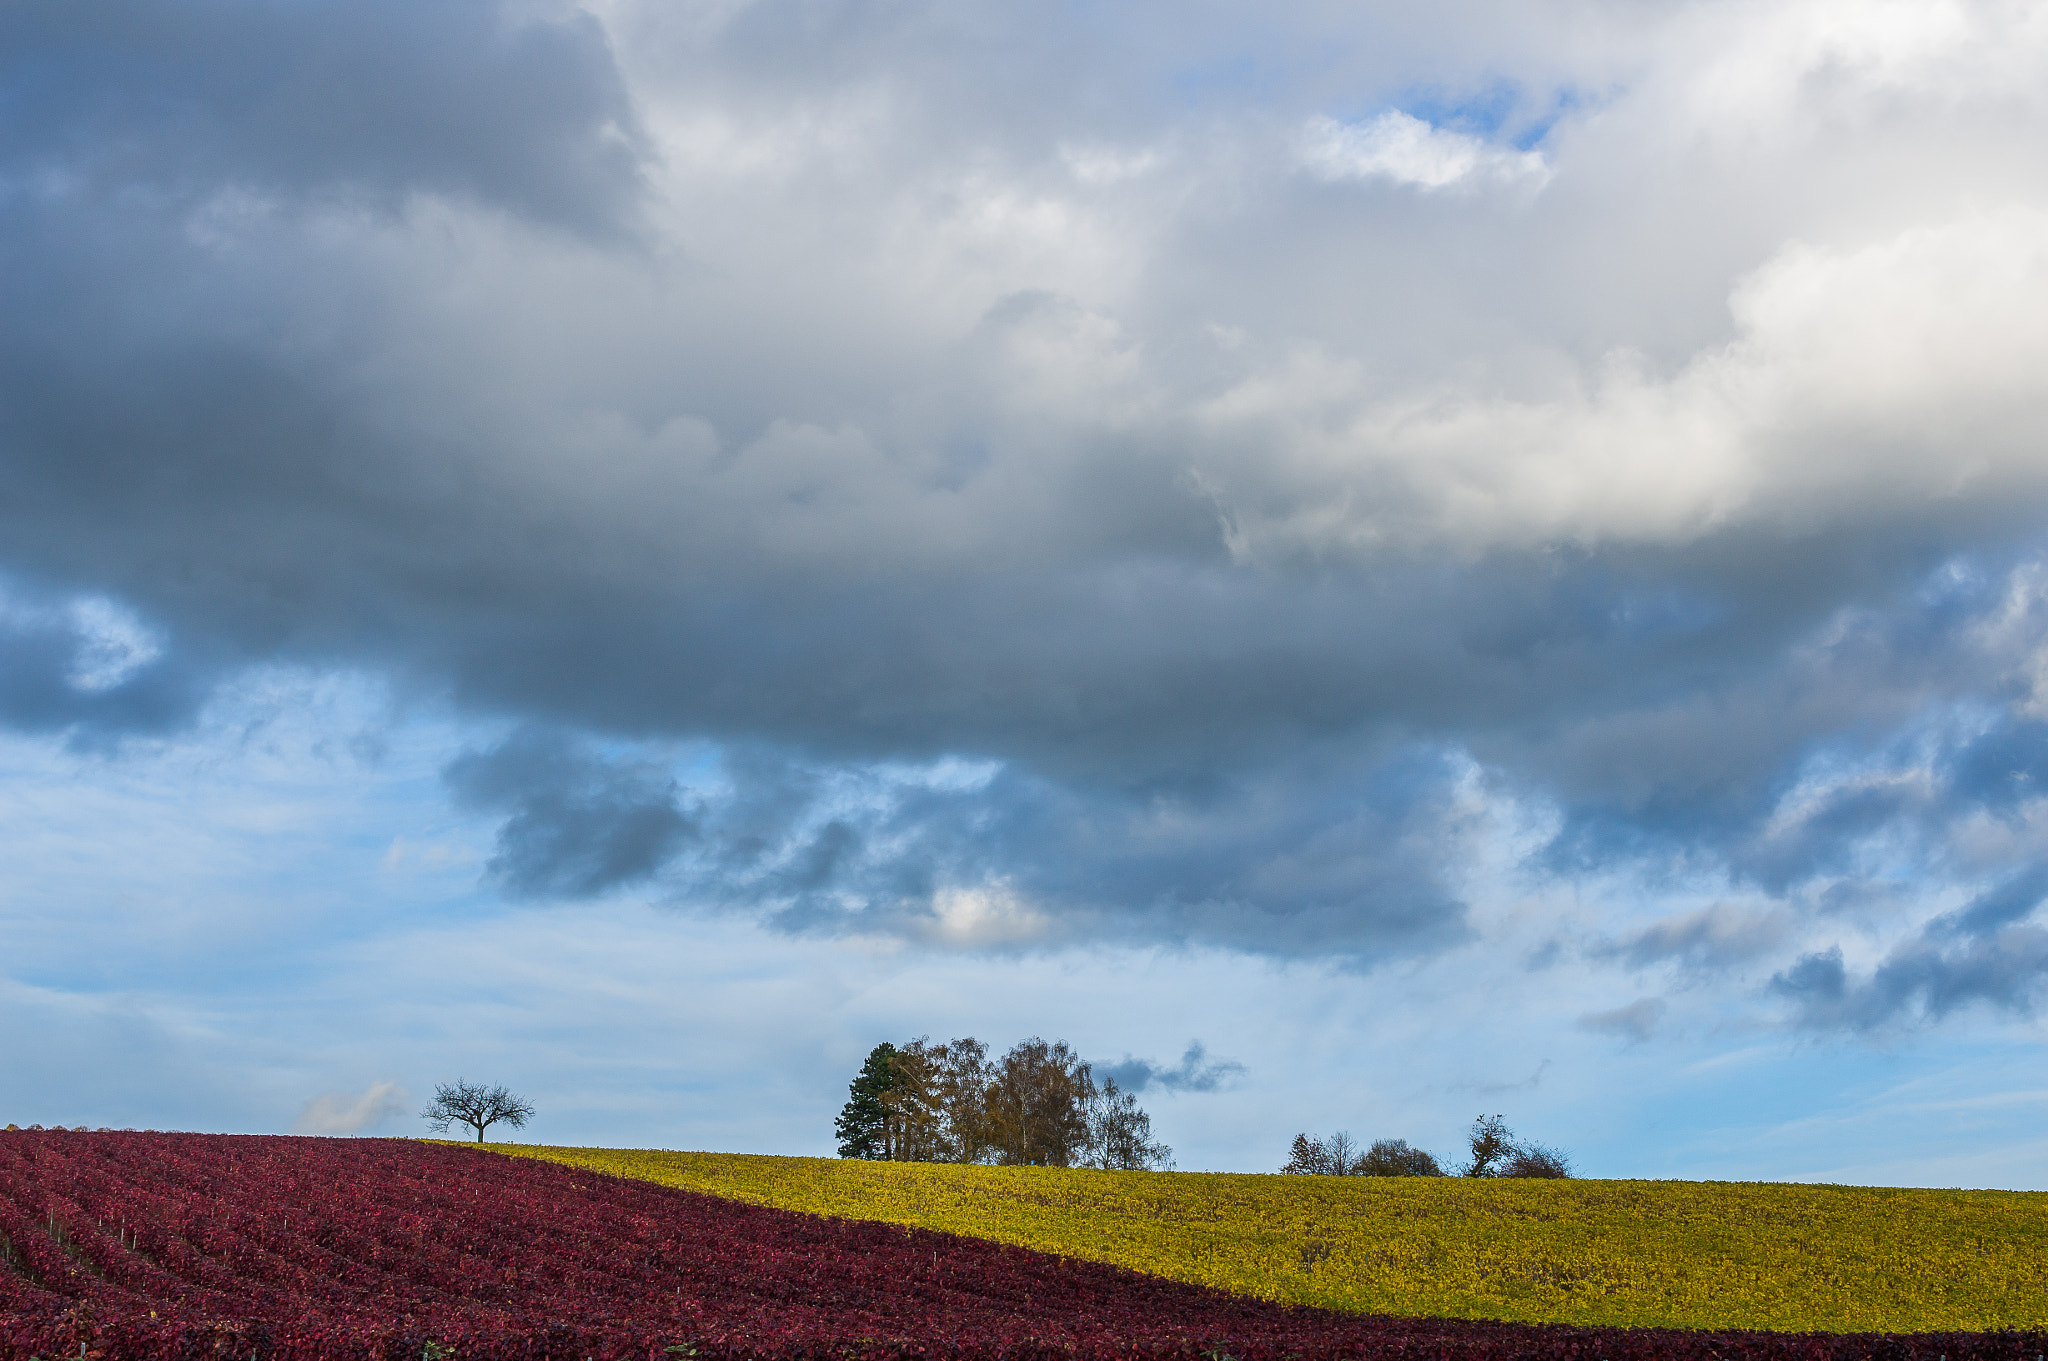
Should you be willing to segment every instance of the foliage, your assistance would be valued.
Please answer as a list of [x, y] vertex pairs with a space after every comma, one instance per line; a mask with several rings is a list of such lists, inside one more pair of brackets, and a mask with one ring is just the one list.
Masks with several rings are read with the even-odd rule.
[[998, 1059], [991, 1059], [985, 1045], [970, 1037], [937, 1044], [922, 1036], [903, 1045], [880, 1044], [870, 1054], [835, 1125], [841, 1157], [902, 1162], [957, 1162], [1028, 1166], [1088, 1166], [1133, 1170], [1171, 1166], [1171, 1149], [1151, 1138], [1151, 1121], [1131, 1094], [1095, 1082], [1090, 1067], [1063, 1041], [1023, 1040]]
[[1470, 1157], [1461, 1174], [1469, 1178], [1499, 1178], [1569, 1179], [1572, 1175], [1569, 1155], [1545, 1145], [1519, 1143], [1500, 1115], [1478, 1117], [1471, 1128], [1468, 1138]]
[[[888, 1224], [819, 1218], [455, 1146], [396, 1141], [50, 1132], [0, 1133], [0, 1219], [23, 1250], [23, 1267], [0, 1269], [0, 1361], [79, 1355], [91, 1361], [540, 1361], [544, 1358], [657, 1361], [1323, 1361], [1401, 1355], [1459, 1361], [1580, 1355], [1632, 1361], [1720, 1357], [1749, 1361], [1846, 1361], [1872, 1353], [1872, 1339], [1578, 1330], [1468, 1321], [1367, 1318], [1285, 1308], [1119, 1269]], [[1881, 1340], [1883, 1355], [1918, 1361], [2018, 1361], [2048, 1346], [2048, 1337], [2007, 1334]], [[828, 1166], [911, 1179], [954, 1174], [1042, 1184], [1070, 1178], [1153, 1187], [1181, 1179], [1036, 1169], [957, 1168], [834, 1160]]]
[[890, 1109], [886, 1101], [897, 1082], [894, 1060], [897, 1050], [885, 1041], [873, 1049], [849, 1087], [849, 1098], [835, 1122], [839, 1156], [844, 1158], [877, 1159], [890, 1157], [889, 1123]]
[[446, 1131], [451, 1124], [463, 1124], [475, 1129], [476, 1142], [482, 1143], [488, 1126], [497, 1123], [520, 1129], [534, 1112], [533, 1106], [501, 1085], [488, 1088], [459, 1079], [453, 1084], [437, 1084], [435, 1099], [420, 1113], [435, 1131]]
[[788, 1208], [958, 1232], [1285, 1302], [1372, 1313], [1667, 1327], [1922, 1331], [2048, 1325], [2048, 1194], [1719, 1183], [1112, 1173], [1078, 1170], [894, 1164], [741, 1155], [521, 1148], [510, 1150]]
[[1572, 1176], [1569, 1157], [1561, 1151], [1539, 1144], [1518, 1144], [1498, 1173], [1501, 1177], [1523, 1178], [1565, 1179]]
[[1000, 1164], [1067, 1167], [1085, 1159], [1088, 1140], [1087, 1106], [1095, 1094], [1090, 1069], [1064, 1041], [1048, 1043], [1035, 1036], [1014, 1046], [1000, 1061], [988, 1090], [985, 1108]]
[[1382, 1139], [1375, 1142], [1362, 1157], [1356, 1170], [1359, 1175], [1374, 1176], [1443, 1176], [1444, 1172], [1433, 1155], [1424, 1150], [1413, 1148], [1403, 1139]]
[[1280, 1169], [1283, 1174], [1341, 1176], [1438, 1176], [1444, 1174], [1433, 1156], [1398, 1139], [1380, 1139], [1360, 1153], [1348, 1132], [1340, 1131], [1324, 1140], [1304, 1133], [1295, 1135], [1286, 1163]]
[[1500, 1114], [1476, 1118], [1468, 1136], [1469, 1158], [1460, 1175], [1470, 1178], [1481, 1178], [1499, 1175], [1502, 1167], [1509, 1161], [1516, 1149], [1513, 1135]]

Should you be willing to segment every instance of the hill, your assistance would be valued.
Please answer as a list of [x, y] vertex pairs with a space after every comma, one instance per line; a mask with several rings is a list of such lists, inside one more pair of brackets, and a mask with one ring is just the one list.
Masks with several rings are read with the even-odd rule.
[[1340, 1178], [1198, 1173], [1131, 1173], [500, 1145], [501, 1150], [766, 1205], [966, 1234], [1282, 1302], [1356, 1312], [1597, 1325], [1910, 1332], [2048, 1326], [2048, 1194], [1741, 1183]]

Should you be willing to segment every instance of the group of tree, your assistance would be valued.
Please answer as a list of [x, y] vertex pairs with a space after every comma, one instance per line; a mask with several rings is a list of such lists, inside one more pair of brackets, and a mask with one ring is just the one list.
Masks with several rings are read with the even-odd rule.
[[[1433, 1155], [1400, 1139], [1382, 1139], [1361, 1150], [1345, 1131], [1324, 1139], [1303, 1133], [1295, 1135], [1283, 1173], [1296, 1175], [1365, 1176], [1444, 1176], [1448, 1173]], [[1468, 1158], [1456, 1171], [1463, 1177], [1568, 1178], [1572, 1175], [1568, 1155], [1552, 1147], [1518, 1140], [1499, 1114], [1477, 1118], [1468, 1133]]]
[[1107, 1078], [1098, 1084], [1089, 1066], [1063, 1041], [1023, 1040], [998, 1058], [972, 1036], [936, 1044], [923, 1037], [899, 1046], [887, 1042], [875, 1046], [850, 1086], [850, 1097], [834, 1125], [841, 1157], [881, 1160], [1153, 1170], [1172, 1167], [1171, 1148], [1152, 1138], [1151, 1120], [1132, 1095]]

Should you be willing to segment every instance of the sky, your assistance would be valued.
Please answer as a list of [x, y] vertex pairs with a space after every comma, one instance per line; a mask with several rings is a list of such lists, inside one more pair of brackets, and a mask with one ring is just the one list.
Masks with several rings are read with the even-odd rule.
[[0, 9], [0, 1024], [0, 1122], [285, 1133], [415, 1135], [436, 1082], [505, 1082], [538, 1109], [522, 1140], [826, 1155], [847, 1082], [880, 1040], [1060, 1038], [1137, 1093], [1184, 1170], [1276, 1171], [1295, 1132], [1401, 1138], [1452, 1158], [1477, 1114], [1569, 1152], [1582, 1175], [2048, 1188], [2048, 921], [2048, 9], [1989, 0], [1448, 0], [1442, 4], [1058, 0], [23, 0]]

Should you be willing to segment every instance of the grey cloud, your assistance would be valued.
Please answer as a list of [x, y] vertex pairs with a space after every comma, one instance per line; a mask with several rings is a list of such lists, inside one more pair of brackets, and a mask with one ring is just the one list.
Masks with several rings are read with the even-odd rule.
[[448, 765], [444, 776], [459, 801], [474, 809], [506, 813], [487, 872], [513, 896], [590, 896], [650, 878], [698, 831], [689, 816], [678, 806], [674, 778], [642, 763], [609, 761], [587, 752], [562, 735], [528, 730], [515, 735], [493, 750], [466, 754]]
[[133, 195], [143, 187], [176, 200], [222, 189], [347, 192], [395, 207], [413, 192], [466, 195], [550, 223], [615, 235], [638, 190], [643, 140], [601, 27], [587, 15], [517, 23], [493, 0], [462, 0], [425, 6], [378, 2], [281, 5], [259, 0], [204, 0], [194, 4], [116, 0], [90, 8], [47, 4], [11, 5], [0, 19], [0, 85], [8, 96], [0, 165], [16, 176], [53, 172], [81, 176], [104, 193]]
[[1970, 1004], [1983, 1003], [2014, 1014], [2029, 1015], [2048, 970], [2048, 930], [2026, 920], [2048, 895], [2048, 871], [2037, 864], [1979, 895], [1961, 910], [1933, 919], [1919, 935], [1894, 947], [1866, 979], [1851, 978], [1839, 947], [1805, 956], [1772, 979], [1771, 991], [1793, 1003], [1795, 1024], [1808, 1028], [1869, 1032], [1913, 1020], [1939, 1021]]
[[185, 725], [197, 712], [209, 687], [205, 669], [192, 667], [193, 657], [171, 653], [123, 668], [99, 684], [87, 673], [95, 660], [96, 642], [70, 614], [48, 608], [0, 616], [0, 721], [22, 730], [67, 732], [79, 745], [97, 745], [127, 734], [161, 732]]
[[1672, 960], [1697, 969], [1716, 969], [1744, 963], [1771, 952], [1786, 941], [1791, 923], [1785, 911], [1748, 911], [1723, 903], [1699, 910], [1663, 918], [1619, 940], [1596, 947], [1595, 955], [1620, 959], [1635, 968]]
[[1624, 1007], [1604, 1012], [1586, 1014], [1579, 1018], [1579, 1027], [1593, 1032], [1613, 1035], [1638, 1043], [1645, 1042], [1654, 1036], [1668, 1009], [1667, 1003], [1662, 998], [1642, 997]]
[[1916, 939], [1893, 950], [1866, 979], [1851, 978], [1838, 949], [1806, 956], [1772, 979], [1772, 992], [1793, 1004], [1793, 1023], [1807, 1029], [1870, 1032], [1911, 1021], [1939, 1021], [1972, 1004], [1981, 1003], [2019, 1015], [2031, 1015], [2044, 976], [2048, 976], [2048, 931], [2036, 926], [2013, 926], [1945, 948], [1928, 939]]
[[[1782, 245], [1846, 221], [1910, 222], [1886, 185], [1916, 185], [1912, 203], [1975, 204], [1951, 158], [1875, 143], [1869, 202], [1820, 184], [1855, 119], [1723, 156], [1708, 129], [1662, 125], [1667, 35], [1624, 61], [1526, 6], [1466, 6], [1431, 22], [1279, 7], [1254, 34], [1221, 9], [1084, 34], [1030, 6], [608, 6], [606, 21], [510, 22], [496, 6], [17, 5], [1, 21], [0, 570], [130, 604], [165, 641], [165, 655], [100, 693], [67, 688], [78, 640], [25, 627], [0, 643], [0, 719], [41, 730], [156, 730], [191, 718], [216, 678], [266, 662], [373, 673], [524, 734], [449, 766], [452, 795], [503, 820], [492, 874], [515, 895], [648, 891], [763, 914], [790, 931], [883, 931], [954, 944], [1117, 937], [1380, 959], [1471, 939], [1462, 876], [1488, 805], [1554, 812], [1561, 830], [1535, 868], [1566, 876], [1631, 866], [1714, 873], [1784, 902], [1875, 890], [1861, 856], [1876, 839], [1934, 871], [1958, 818], [2023, 808], [2044, 742], [2015, 678], [2048, 625], [2006, 607], [2042, 554], [2039, 487], [1999, 476], [1939, 498], [1707, 499], [1696, 520], [1445, 531], [1431, 517], [1527, 474], [1528, 506], [1573, 501], [1579, 467], [1545, 440], [1609, 386], [1610, 351], [1662, 368], [1768, 350], [1778, 333], [1731, 331], [1730, 303]], [[1274, 159], [1308, 118], [1398, 103], [1425, 67], [1447, 125], [1510, 73], [1513, 136], [1565, 89], [1647, 71], [1642, 116], [1560, 120], [1542, 135], [1556, 178], [1522, 206], [1311, 182]], [[1501, 422], [1448, 502], [1423, 482], [1471, 451], [1398, 466], [1376, 412], [1429, 409]], [[2038, 187], [2024, 138], [1949, 106], [1922, 108], [1925, 144], [1970, 145], [2017, 200]], [[1617, 957], [1712, 965], [1761, 948], [1763, 929], [1718, 920], [1647, 927]], [[1864, 435], [1807, 420], [1752, 456], [1774, 469], [1878, 458]], [[686, 796], [661, 762], [679, 739], [720, 748], [730, 787]], [[1673, 142], [1703, 149], [1693, 178], [1642, 194]], [[1928, 774], [1909, 780], [1810, 785], [1830, 763]], [[954, 787], [900, 776], [950, 757], [992, 772]], [[1927, 736], [1959, 711], [2005, 715], [1962, 743]], [[1587, 493], [1678, 487], [1634, 462]], [[1250, 41], [1290, 80], [1249, 79], [1234, 62]], [[1019, 99], [1056, 69], [1072, 100]], [[1660, 426], [1618, 442], [1669, 460]], [[1818, 339], [1870, 334], [1826, 315]]]
[[378, 1127], [393, 1117], [409, 1113], [411, 1096], [404, 1088], [388, 1080], [375, 1083], [359, 1095], [329, 1091], [309, 1101], [293, 1125], [292, 1133], [341, 1136], [361, 1134]]
[[1981, 893], [1957, 912], [1937, 919], [1930, 924], [1930, 933], [1955, 937], [1979, 937], [2028, 917], [2048, 898], [2048, 863], [2026, 868], [2003, 883]]
[[1956, 799], [2002, 812], [2010, 811], [2016, 804], [2048, 795], [2048, 724], [2035, 719], [2008, 717], [1950, 754], [1944, 764], [1949, 787]]
[[1116, 1063], [1096, 1065], [1097, 1074], [1116, 1082], [1118, 1086], [1135, 1093], [1154, 1087], [1170, 1092], [1212, 1092], [1224, 1087], [1245, 1073], [1245, 1065], [1228, 1059], [1212, 1059], [1201, 1041], [1191, 1040], [1177, 1065], [1169, 1066], [1128, 1056]]
[[1308, 772], [1149, 793], [1143, 799], [991, 765], [962, 774], [939, 767], [846, 767], [755, 748], [729, 753], [723, 786], [690, 800], [690, 836], [672, 841], [661, 876], [665, 892], [685, 905], [757, 911], [788, 932], [896, 934], [942, 946], [1033, 947], [1101, 937], [1220, 942], [1282, 954], [1328, 954], [1367, 962], [1436, 949], [1467, 936], [1466, 909], [1437, 869], [1464, 831], [1446, 800], [1448, 771], [1424, 757], [1398, 758], [1360, 776], [1344, 765], [1323, 774], [1319, 799], [1287, 798], [1294, 784], [1315, 785]]
[[1527, 1078], [1516, 1081], [1496, 1082], [1462, 1082], [1448, 1086], [1444, 1090], [1454, 1093], [1468, 1093], [1490, 1096], [1538, 1089], [1546, 1072], [1552, 1064], [1552, 1060], [1546, 1058], [1541, 1061]]

